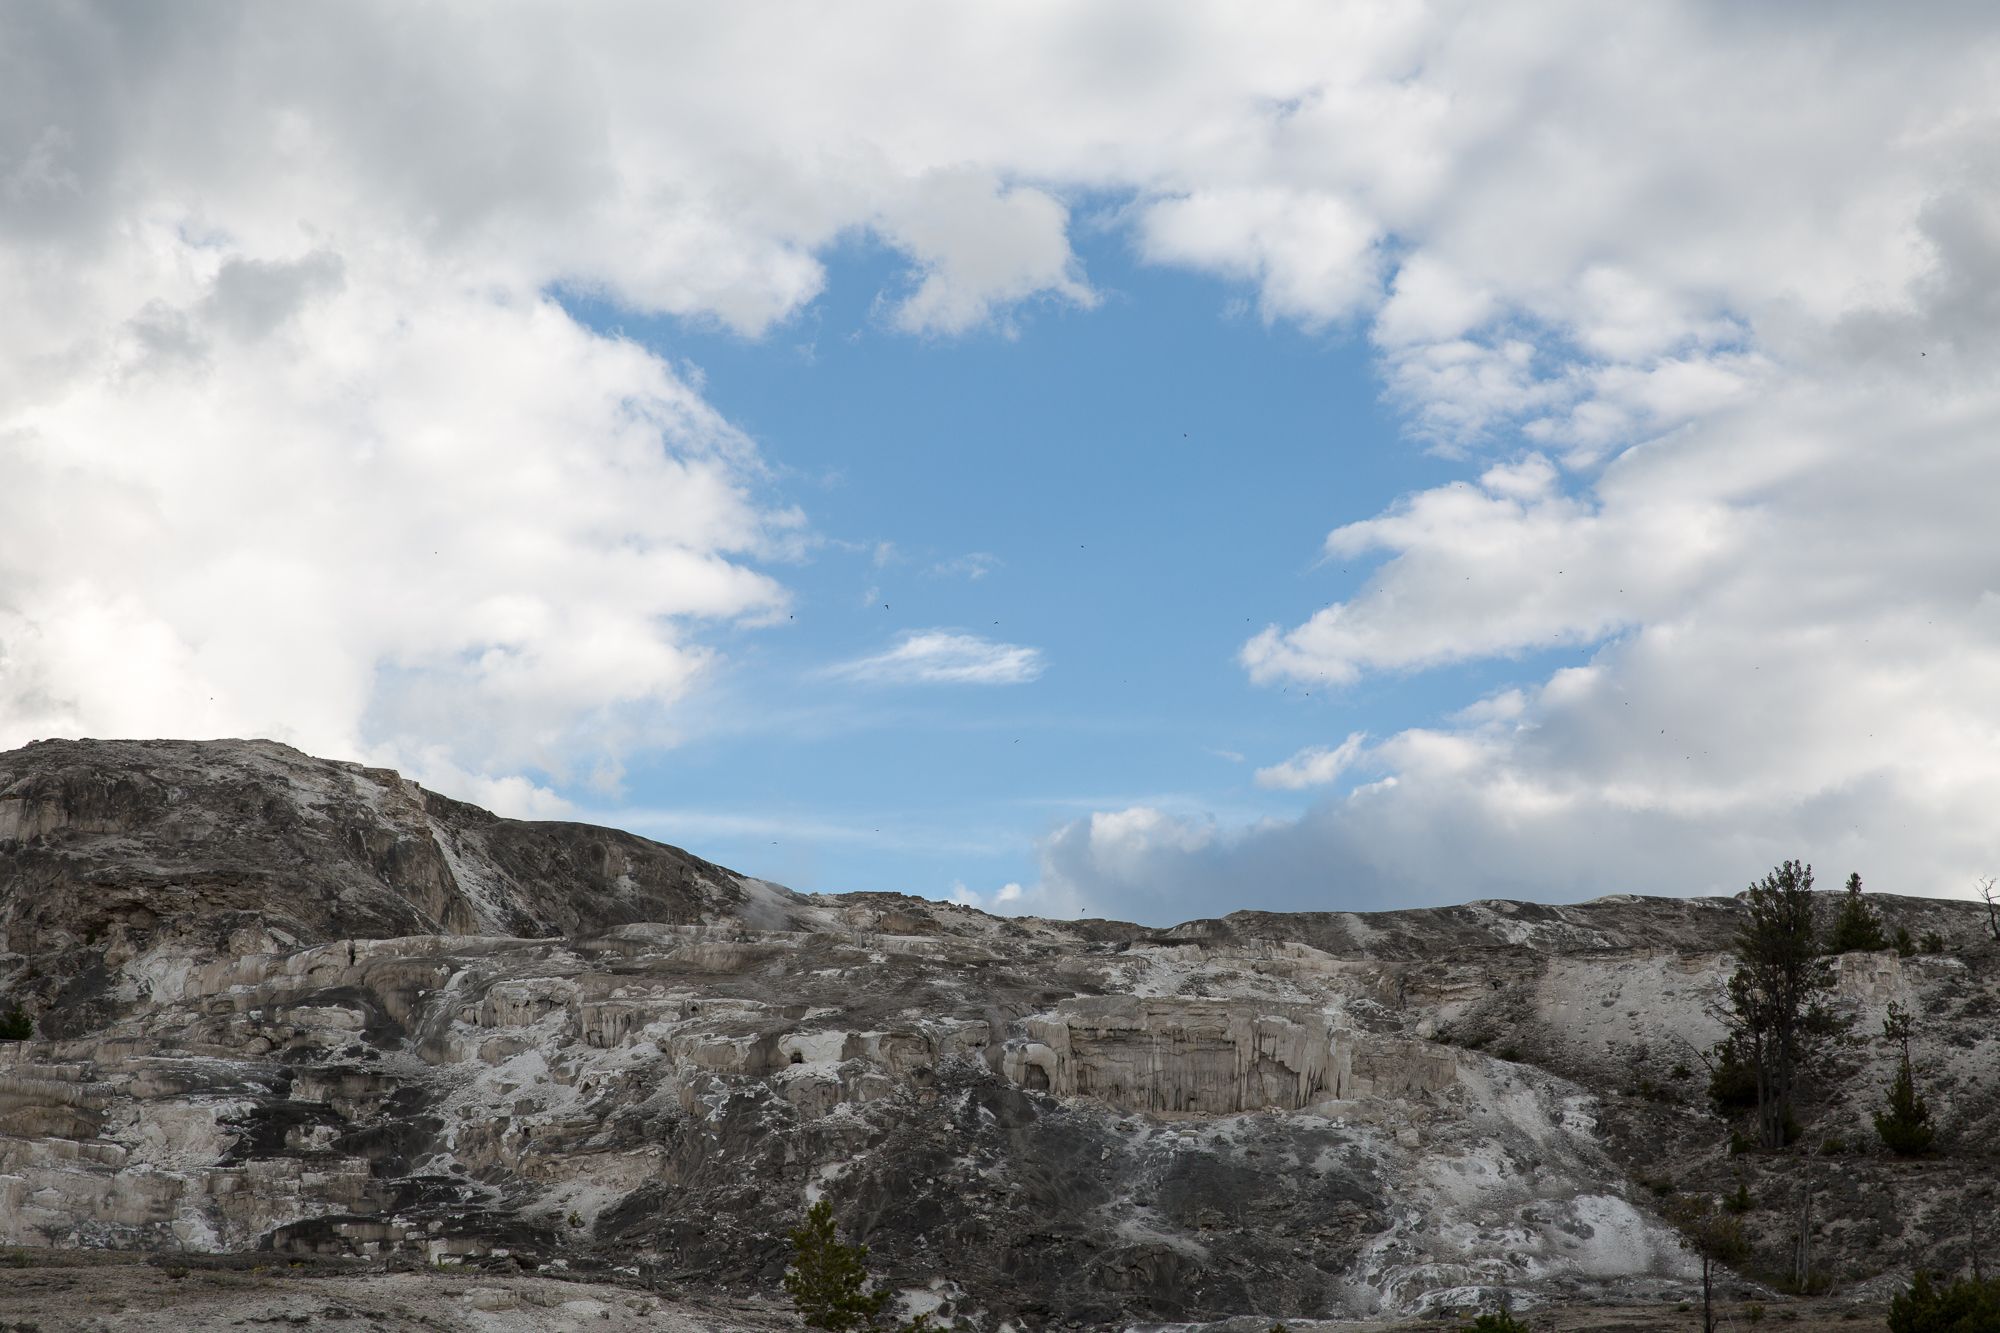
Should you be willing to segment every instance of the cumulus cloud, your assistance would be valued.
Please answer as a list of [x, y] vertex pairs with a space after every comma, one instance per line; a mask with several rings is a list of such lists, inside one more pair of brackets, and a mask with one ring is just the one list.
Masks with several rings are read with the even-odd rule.
[[[0, 744], [51, 733], [267, 733], [500, 785], [524, 770], [615, 769], [618, 751], [671, 740], [671, 710], [714, 666], [703, 627], [777, 615], [785, 590], [750, 567], [803, 522], [759, 502], [757, 454], [668, 365], [569, 320], [552, 290], [763, 335], [821, 292], [827, 248], [866, 233], [908, 258], [880, 319], [915, 336], [1004, 327], [1022, 303], [1097, 300], [1068, 240], [1084, 208], [1150, 259], [1246, 284], [1266, 319], [1358, 331], [1415, 434], [1467, 474], [1331, 533], [1327, 554], [1381, 561], [1360, 593], [1243, 646], [1253, 681], [1345, 681], [1575, 647], [1580, 662], [1369, 750], [1383, 777], [1294, 820], [1233, 830], [1144, 807], [1099, 813], [1050, 837], [1043, 892], [1140, 895], [1230, 878], [1375, 895], [1733, 885], [1759, 862], [1821, 846], [1895, 865], [1883, 885], [1946, 890], [2000, 858], [1980, 815], [1994, 800], [1994, 447], [2000, 260], [1996, 35], [1979, 7], [1831, 11], [1803, 37], [1795, 12], [1710, 6], [1434, 3], [945, 8], [906, 2], [745, 12], [660, 5], [393, 6], [24, 10], [0, 56]], [[881, 679], [1011, 682], [1041, 669], [1036, 651], [933, 630], [849, 669]]]
[[1016, 912], [1022, 909], [1028, 894], [1019, 883], [1009, 882], [990, 893], [982, 894], [967, 887], [962, 881], [953, 880], [946, 894], [947, 900], [960, 905], [986, 911]]
[[71, 374], [13, 407], [0, 446], [0, 568], [8, 572], [0, 614], [0, 711], [9, 744], [45, 734], [257, 733], [344, 755], [393, 748], [400, 763], [486, 774], [557, 768], [620, 732], [642, 741], [705, 670], [710, 655], [676, 626], [771, 613], [786, 600], [782, 588], [728, 558], [768, 546], [791, 519], [759, 511], [748, 496], [749, 448], [659, 362], [630, 345], [589, 335], [544, 301], [503, 304], [380, 270], [371, 254], [258, 264], [160, 237], [161, 265], [133, 317], [98, 344], [73, 350]]
[[853, 679], [875, 683], [1011, 685], [1034, 681], [1044, 672], [1044, 659], [1039, 649], [991, 641], [978, 636], [934, 630], [906, 633], [896, 645], [884, 653], [837, 666], [831, 673]]
[[[1768, 864], [1798, 855], [1892, 891], [1965, 893], [2000, 857], [1985, 810], [2000, 798], [2000, 564], [1969, 539], [2000, 482], [2000, 397], [1956, 396], [1949, 410], [1873, 377], [1843, 393], [1815, 385], [1810, 404], [1782, 397], [1622, 454], [1586, 495], [1558, 502], [1549, 491], [1453, 486], [1415, 497], [1370, 532], [1390, 556], [1360, 595], [1288, 632], [1259, 634], [1244, 655], [1257, 678], [1317, 680], [1556, 645], [1582, 645], [1579, 661], [1369, 748], [1370, 782], [1296, 817], [1229, 829], [1141, 812], [1072, 823], [1043, 842], [1045, 880], [1145, 919], [1163, 919], [1251, 882], [1270, 903], [1301, 907], [1439, 902], [1487, 893], [1539, 898], [1618, 892], [1734, 892]], [[1307, 777], [1320, 753], [1309, 750], [1271, 773]]]
[[[1391, 391], [1418, 435], [1474, 473], [1330, 533], [1326, 555], [1380, 561], [1354, 597], [1251, 637], [1239, 658], [1253, 681], [1349, 683], [1483, 659], [1522, 659], [1525, 680], [1368, 751], [1376, 780], [1291, 818], [1232, 827], [1140, 806], [1073, 821], [1043, 841], [1044, 884], [1160, 921], [1256, 893], [1261, 903], [1295, 907], [1390, 906], [1496, 893], [1542, 898], [1613, 892], [1733, 892], [1777, 858], [1805, 855], [1895, 891], [1962, 893], [2000, 861], [2000, 838], [1976, 812], [2000, 798], [1992, 670], [2000, 666], [2000, 571], [1982, 511], [2000, 484], [2000, 385], [1990, 371], [2000, 195], [1989, 161], [2000, 101], [1973, 73], [1995, 44], [1950, 13], [1908, 30], [1849, 13], [1809, 52], [1773, 21], [1720, 24], [1692, 5], [1621, 16], [1491, 11], [1427, 33], [1413, 91], [1452, 89], [1452, 109], [1393, 119], [1430, 171], [1412, 192], [1361, 192], [1401, 250], [1373, 296], [1354, 297], [1298, 268], [1287, 286], [1262, 278], [1266, 313], [1303, 321], [1364, 317]], [[1333, 227], [1353, 267], [1382, 261]], [[1879, 133], [1831, 129], [1855, 113], [1880, 118]], [[1272, 771], [1290, 781], [1311, 771], [1312, 750]], [[1555, 648], [1571, 665], [1534, 666]]]

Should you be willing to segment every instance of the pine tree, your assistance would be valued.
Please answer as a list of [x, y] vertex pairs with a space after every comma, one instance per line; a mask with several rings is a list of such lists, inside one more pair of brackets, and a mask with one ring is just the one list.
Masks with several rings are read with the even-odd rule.
[[1891, 1085], [1886, 1112], [1875, 1115], [1874, 1123], [1885, 1146], [1899, 1156], [1916, 1157], [1928, 1151], [1935, 1137], [1928, 1107], [1916, 1090], [1909, 1044], [1914, 1028], [1913, 1016], [1891, 1002], [1883, 1026], [1885, 1040], [1900, 1044], [1901, 1050], [1897, 1075]]
[[872, 1330], [893, 1294], [886, 1290], [867, 1292], [866, 1246], [847, 1246], [837, 1241], [832, 1206], [824, 1200], [810, 1206], [800, 1226], [789, 1233], [795, 1253], [793, 1263], [782, 1281], [806, 1325], [833, 1333], [845, 1333], [862, 1326]]
[[1837, 954], [1858, 951], [1882, 951], [1890, 947], [1881, 919], [1869, 906], [1862, 895], [1861, 879], [1858, 873], [1851, 873], [1846, 884], [1846, 896], [1831, 932], [1828, 947], [1828, 953]]
[[1738, 1059], [1756, 1071], [1759, 1138], [1766, 1148], [1784, 1148], [1796, 1126], [1791, 1106], [1799, 1076], [1828, 1040], [1846, 1031], [1849, 1021], [1838, 1018], [1824, 1003], [1836, 983], [1833, 967], [1817, 946], [1810, 865], [1787, 860], [1747, 891], [1748, 920], [1738, 930], [1735, 942], [1739, 965], [1729, 984], [1729, 1041]]

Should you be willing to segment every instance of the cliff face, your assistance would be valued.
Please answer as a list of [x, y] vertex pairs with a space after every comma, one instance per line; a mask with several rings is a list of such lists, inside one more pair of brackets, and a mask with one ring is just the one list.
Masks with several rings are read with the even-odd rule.
[[[1922, 1055], [1949, 1151], [1919, 1173], [1873, 1156], [1733, 1157], [1700, 1089], [1739, 903], [1615, 898], [1566, 908], [1499, 902], [1389, 914], [1239, 914], [1158, 932], [1120, 923], [1010, 920], [894, 895], [806, 898], [626, 834], [576, 825], [516, 823], [422, 791], [391, 773], [319, 761], [267, 742], [51, 742], [0, 756], [0, 1009], [17, 1002], [38, 1019], [36, 1040], [0, 1044], [0, 1241], [616, 1267], [667, 1284], [776, 1293], [797, 1211], [824, 1195], [907, 1305], [987, 1328], [1422, 1310], [1601, 1290], [1654, 1299], [1685, 1293], [1689, 1263], [1655, 1213], [1659, 1187], [1732, 1191], [1739, 1178], [1769, 1204], [1749, 1219], [1771, 1268], [1790, 1243], [1795, 1189], [1814, 1190], [1823, 1267], [1843, 1278], [1963, 1262], [1980, 1191], [1994, 1185], [1996, 954], [1972, 905], [1879, 898], [1891, 925], [1945, 936], [1945, 954], [1842, 958], [1842, 997], [1866, 1025], [1893, 999], [1927, 1014]], [[1861, 1046], [1808, 1107], [1814, 1137], [1865, 1142], [1883, 1055]]]

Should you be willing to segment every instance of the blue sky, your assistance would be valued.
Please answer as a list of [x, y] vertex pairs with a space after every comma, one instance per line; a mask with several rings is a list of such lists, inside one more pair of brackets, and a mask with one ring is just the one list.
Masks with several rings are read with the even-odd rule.
[[[1464, 476], [1468, 469], [1404, 438], [1367, 344], [1351, 329], [1303, 330], [1260, 320], [1244, 286], [1137, 263], [1121, 237], [1098, 235], [1079, 254], [1101, 301], [1095, 308], [1026, 307], [999, 328], [960, 338], [915, 337], [889, 326], [882, 309], [906, 282], [902, 257], [861, 243], [831, 255], [826, 293], [786, 324], [752, 340], [695, 320], [643, 319], [582, 299], [565, 304], [594, 329], [631, 338], [699, 377], [705, 398], [755, 440], [771, 470], [770, 504], [803, 508], [816, 537], [802, 557], [766, 566], [796, 597], [783, 625], [748, 627], [714, 641], [726, 656], [714, 685], [674, 715], [683, 743], [628, 764], [619, 799], [607, 802], [580, 783], [564, 793], [601, 819], [694, 847], [731, 867], [810, 891], [881, 889], [943, 898], [960, 886], [989, 901], [1007, 885], [1036, 882], [1036, 837], [1091, 810], [1139, 804], [1240, 822], [1295, 815], [1318, 794], [1257, 789], [1251, 775], [1309, 745], [1432, 723], [1494, 688], [1547, 673], [1541, 655], [1379, 677], [1347, 690], [1253, 684], [1235, 657], [1251, 634], [1352, 595], [1378, 560], [1327, 561], [1321, 545], [1331, 528], [1378, 513], [1403, 494]], [[907, 635], [939, 629], [1037, 650], [1042, 674], [1018, 684], [868, 683], [828, 671], [883, 652]]]
[[276, 8], [224, 0], [155, 25], [87, 6], [35, 12], [0, 45], [0, 720], [0, 751], [46, 736], [259, 736], [382, 766], [515, 817], [605, 820], [798, 888], [951, 894], [1001, 910], [1172, 921], [1229, 911], [1732, 892], [1788, 857], [1895, 892], [1966, 894], [2000, 866], [2000, 552], [1990, 536], [2000, 473], [1999, 27], [1977, 6], [1895, 11], [1452, 0], [1190, 5], [664, 4]]

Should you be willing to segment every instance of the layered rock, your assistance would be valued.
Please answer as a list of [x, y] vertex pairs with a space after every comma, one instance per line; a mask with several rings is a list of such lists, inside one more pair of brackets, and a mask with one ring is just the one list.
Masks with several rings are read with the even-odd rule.
[[[426, 793], [390, 773], [318, 761], [269, 743], [60, 743], [0, 755], [0, 903], [9, 946], [0, 999], [34, 1015], [37, 1039], [0, 1045], [0, 1241], [622, 1268], [663, 1283], [776, 1293], [797, 1211], [826, 1196], [907, 1305], [985, 1328], [1405, 1311], [1596, 1290], [1669, 1297], [1683, 1291], [1688, 1261], [1653, 1211], [1662, 1174], [1682, 1188], [1790, 1188], [1793, 1159], [1732, 1159], [1698, 1089], [1740, 903], [1612, 899], [1564, 908], [1492, 902], [1415, 913], [1235, 916], [1158, 931], [1120, 923], [1010, 920], [894, 895], [803, 897], [628, 835], [576, 825], [514, 823]], [[1842, 960], [1843, 999], [1867, 1022], [1892, 1000], [1927, 1013], [1924, 1056], [1955, 1153], [1919, 1199], [1887, 1163], [1851, 1155], [1820, 1159], [1815, 1189], [1858, 1201], [1821, 1242], [1837, 1264], [1946, 1254], [1986, 1166], [1967, 1157], [2000, 1122], [1992, 1095], [1996, 958], [1970, 905], [1879, 899], [1896, 924], [1947, 936], [1937, 956], [1850, 955]], [[1822, 1098], [1814, 1131], [1862, 1138], [1868, 1102]]]

